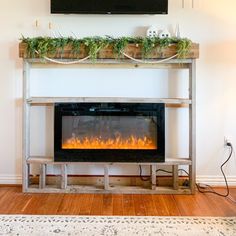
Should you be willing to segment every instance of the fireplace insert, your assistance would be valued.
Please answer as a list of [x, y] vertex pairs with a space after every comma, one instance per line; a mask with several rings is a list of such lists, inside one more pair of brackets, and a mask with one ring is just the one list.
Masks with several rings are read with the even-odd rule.
[[165, 161], [165, 105], [152, 103], [55, 103], [54, 140], [54, 158], [56, 162], [146, 162], [161, 162]]

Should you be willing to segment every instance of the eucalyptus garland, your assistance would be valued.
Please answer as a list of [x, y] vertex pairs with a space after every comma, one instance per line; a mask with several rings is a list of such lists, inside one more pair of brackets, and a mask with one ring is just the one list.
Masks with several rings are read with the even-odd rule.
[[159, 50], [159, 52], [172, 44], [176, 44], [177, 52], [179, 58], [184, 58], [188, 53], [190, 49], [192, 44], [191, 40], [184, 38], [177, 38], [173, 37], [169, 38], [149, 37], [123, 37], [115, 38], [108, 36], [104, 37], [87, 37], [80, 39], [69, 37], [59, 37], [55, 38], [49, 37], [38, 37], [30, 38], [22, 37], [20, 41], [27, 45], [27, 53], [29, 58], [34, 58], [38, 55], [41, 59], [46, 56], [50, 56], [52, 57], [59, 53], [62, 58], [64, 50], [66, 46], [71, 46], [71, 52], [74, 57], [78, 57], [83, 46], [91, 59], [95, 61], [100, 50], [110, 45], [115, 55], [120, 58], [125, 50], [128, 44], [135, 44], [141, 48], [143, 58], [147, 58], [154, 50]]
[[97, 57], [98, 52], [102, 49], [109, 45], [109, 41], [105, 38], [99, 37], [87, 37], [82, 40], [83, 43], [86, 47], [88, 51], [88, 54], [92, 60], [95, 60]]

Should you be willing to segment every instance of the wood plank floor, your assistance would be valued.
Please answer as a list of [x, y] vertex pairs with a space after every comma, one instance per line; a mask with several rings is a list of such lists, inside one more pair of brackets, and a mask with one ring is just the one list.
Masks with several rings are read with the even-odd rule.
[[[65, 215], [104, 215], [147, 216], [236, 216], [236, 205], [224, 198], [211, 194], [204, 194], [198, 193], [194, 195], [157, 195], [107, 194], [25, 194], [21, 192], [21, 187], [3, 186], [0, 189], [0, 214], [41, 214], [52, 215], [56, 214]], [[236, 188], [231, 188], [231, 196], [236, 199]], [[225, 191], [222, 189], [217, 189], [217, 191]]]

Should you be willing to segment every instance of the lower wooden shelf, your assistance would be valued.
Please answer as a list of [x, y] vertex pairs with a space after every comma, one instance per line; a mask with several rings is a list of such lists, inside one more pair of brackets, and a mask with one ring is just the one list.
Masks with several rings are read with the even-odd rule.
[[156, 162], [152, 163], [144, 162], [54, 162], [54, 158], [53, 157], [41, 156], [32, 156], [28, 158], [26, 162], [29, 164], [34, 164], [32, 163], [39, 164], [43, 164], [60, 165], [64, 164], [69, 165], [87, 165], [91, 164], [104, 165], [150, 165], [155, 164], [159, 166], [170, 165], [191, 165], [192, 163], [191, 159], [189, 158], [166, 158], [165, 162]]
[[[106, 190], [101, 186], [74, 185], [70, 185], [65, 189], [61, 189], [57, 187], [59, 186], [54, 186], [50, 185], [45, 187], [44, 190], [45, 193], [88, 193], [95, 194], [93, 193], [110, 194], [162, 194], [191, 194], [191, 192], [189, 188], [185, 187], [179, 187], [181, 188], [175, 190], [171, 187], [158, 187], [154, 190], [141, 186], [113, 186]], [[26, 192], [31, 193], [42, 193], [42, 189], [39, 188], [38, 185], [30, 185]]]
[[[24, 192], [37, 193], [101, 193], [134, 194], [192, 194], [191, 187], [184, 187], [179, 185], [178, 166], [181, 165], [186, 165], [190, 166], [193, 162], [188, 158], [166, 158], [165, 162], [149, 163], [139, 163], [119, 162], [115, 163], [109, 162], [54, 162], [53, 157], [31, 156], [25, 161], [28, 167], [28, 171], [27, 176], [28, 182], [27, 186], [24, 190]], [[133, 165], [140, 166], [138, 165], [146, 166], [150, 166], [150, 181], [148, 185], [142, 186], [137, 185], [125, 186], [117, 186], [109, 183], [109, 168], [114, 165]], [[103, 183], [99, 186], [95, 184], [89, 185], [68, 185], [68, 178], [67, 169], [69, 165], [91, 165], [99, 165], [104, 167], [104, 179]], [[172, 167], [172, 186], [157, 186], [157, 167], [167, 165]], [[46, 179], [47, 175], [46, 170], [47, 165], [59, 165], [61, 169], [61, 173], [60, 178], [59, 185], [48, 185]], [[40, 166], [39, 185], [31, 185], [29, 176], [30, 176], [30, 164], [35, 164]]]

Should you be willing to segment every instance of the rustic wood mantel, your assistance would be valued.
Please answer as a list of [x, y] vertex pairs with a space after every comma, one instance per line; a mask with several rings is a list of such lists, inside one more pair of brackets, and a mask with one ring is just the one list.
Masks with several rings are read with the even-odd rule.
[[[84, 45], [81, 45], [81, 49], [79, 54], [75, 55], [72, 50], [71, 46], [67, 45], [63, 50], [58, 50], [55, 54], [51, 55], [46, 55], [51, 58], [63, 59], [80, 59], [84, 58], [89, 55], [87, 53]], [[176, 44], [172, 44], [166, 48], [156, 48], [148, 55], [146, 59], [162, 59], [171, 57], [177, 54], [177, 51]], [[125, 49], [124, 53], [125, 53], [130, 56], [137, 59], [142, 59], [142, 53], [141, 46], [137, 44], [129, 44]], [[114, 55], [113, 51], [111, 46], [108, 46], [103, 49], [101, 49], [98, 53], [97, 59], [117, 59], [117, 55]], [[199, 58], [199, 44], [193, 42], [189, 51], [185, 56], [184, 58], [187, 59], [195, 59]], [[19, 46], [19, 57], [26, 59], [30, 57], [28, 57], [27, 48], [27, 44], [25, 43], [20, 43]], [[36, 53], [35, 57], [37, 58], [39, 57]], [[124, 57], [121, 58], [124, 59]]]

